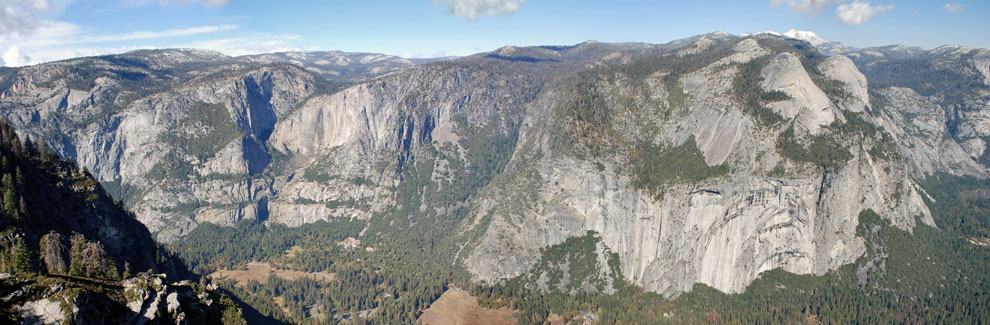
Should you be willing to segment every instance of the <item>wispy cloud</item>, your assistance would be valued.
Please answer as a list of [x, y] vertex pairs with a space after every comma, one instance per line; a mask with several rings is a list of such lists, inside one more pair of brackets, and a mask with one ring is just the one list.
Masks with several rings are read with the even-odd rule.
[[[231, 37], [231, 31], [239, 30], [239, 25], [225, 24], [196, 26], [163, 30], [150, 30], [121, 33], [109, 33], [92, 27], [82, 26], [60, 20], [61, 11], [74, 0], [0, 0], [0, 66], [21, 66], [77, 57], [120, 53], [138, 49], [177, 47], [192, 47], [214, 50], [230, 55], [254, 54], [264, 52], [299, 50], [304, 49], [292, 45], [293, 41], [298, 39], [299, 35], [276, 35], [238, 32], [236, 37]], [[226, 5], [230, 0], [118, 0], [120, 5], [133, 7], [140, 6], [192, 6], [213, 7]], [[207, 38], [213, 36], [215, 40], [194, 42], [190, 40]]]
[[475, 20], [482, 15], [502, 15], [507, 16], [512, 14], [518, 10], [526, 0], [435, 0], [438, 4], [442, 3], [448, 6], [448, 13], [465, 18], [471, 21]]
[[218, 32], [229, 31], [237, 29], [238, 25], [219, 25], [215, 26], [200, 26], [182, 29], [176, 29], [161, 31], [142, 31], [120, 34], [92, 37], [80, 39], [75, 43], [119, 42], [124, 41], [152, 39], [176, 37]]
[[964, 6], [962, 3], [946, 3], [943, 7], [946, 11], [950, 13], [954, 13], [958, 12], [962, 10]]
[[807, 15], [814, 16], [823, 12], [824, 8], [834, 4], [842, 2], [842, 0], [798, 0], [800, 1], [792, 0], [772, 0], [770, 5], [776, 8], [785, 2], [790, 9], [807, 14]]
[[70, 23], [54, 21], [39, 21], [41, 27], [36, 30], [29, 36], [25, 36], [10, 34], [6, 36], [0, 37], [0, 50], [3, 54], [3, 65], [14, 66], [33, 64], [79, 56], [100, 55], [120, 52], [149, 47], [137, 45], [120, 45], [125, 42], [144, 41], [168, 44], [167, 39], [189, 36], [224, 32], [238, 29], [238, 25], [212, 25], [160, 31], [139, 31], [127, 33], [100, 35], [91, 30], [85, 29]]
[[30, 36], [42, 27], [42, 21], [36, 16], [40, 11], [47, 10], [49, 6], [47, 1], [28, 1], [6, 0], [0, 0], [0, 37], [17, 36]]
[[23, 0], [23, 1], [37, 10], [43, 11], [47, 11], [49, 8], [50, 3], [46, 0]]

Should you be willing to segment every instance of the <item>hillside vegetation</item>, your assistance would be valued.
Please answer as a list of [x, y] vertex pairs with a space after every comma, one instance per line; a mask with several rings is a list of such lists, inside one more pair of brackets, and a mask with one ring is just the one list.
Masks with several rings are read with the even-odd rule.
[[[79, 169], [73, 162], [60, 159], [42, 143], [37, 145], [29, 139], [21, 140], [7, 121], [0, 120], [0, 194], [0, 272], [5, 275], [0, 281], [0, 290], [6, 297], [0, 305], [0, 317], [11, 321], [20, 320], [27, 322], [133, 322], [143, 317], [149, 320], [167, 321], [183, 318], [213, 323], [237, 324], [243, 322], [236, 304], [227, 296], [187, 281], [167, 288], [163, 284], [164, 279], [181, 280], [191, 276], [181, 261], [153, 240], [148, 230], [118, 203], [113, 201], [87, 171]], [[163, 294], [187, 292], [198, 294], [182, 298], [179, 310], [143, 300], [156, 293]], [[130, 308], [136, 302], [153, 312], [150, 317]], [[51, 307], [44, 307], [46, 301], [54, 304], [61, 313], [50, 314]]]

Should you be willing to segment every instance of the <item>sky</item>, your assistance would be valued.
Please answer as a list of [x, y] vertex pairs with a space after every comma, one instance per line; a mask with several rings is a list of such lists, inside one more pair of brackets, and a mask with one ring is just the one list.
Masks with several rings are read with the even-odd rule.
[[857, 48], [898, 44], [928, 48], [950, 45], [990, 48], [990, 0], [935, 1], [915, 0], [555, 0], [321, 0], [259, 1], [231, 0], [0, 0], [0, 66], [21, 66], [74, 57], [109, 54], [149, 48], [196, 48], [214, 50], [231, 56], [282, 51], [339, 51], [383, 53], [405, 57], [462, 56], [510, 45], [569, 45], [585, 41], [662, 43], [715, 31], [737, 34], [795, 29], [814, 31], [823, 38]]

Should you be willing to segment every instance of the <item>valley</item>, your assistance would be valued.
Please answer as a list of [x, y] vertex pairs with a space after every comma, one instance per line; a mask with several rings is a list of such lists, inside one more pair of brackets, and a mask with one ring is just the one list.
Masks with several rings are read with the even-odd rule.
[[[985, 243], [990, 234], [990, 152], [990, 71], [984, 69], [989, 50], [949, 46], [931, 49], [824, 47], [778, 33], [744, 34], [710, 33], [662, 44], [585, 42], [568, 46], [505, 47], [460, 58], [413, 60], [367, 53], [297, 52], [232, 57], [203, 50], [140, 50], [118, 55], [86, 57], [0, 71], [0, 112], [18, 134], [83, 169], [76, 182], [104, 192], [157, 242], [138, 246], [161, 248], [188, 269], [190, 277], [233, 297], [248, 323], [568, 323], [591, 319], [604, 324], [682, 322], [969, 323], [990, 318], [989, 252]], [[133, 271], [142, 271], [154, 261], [135, 261]]]

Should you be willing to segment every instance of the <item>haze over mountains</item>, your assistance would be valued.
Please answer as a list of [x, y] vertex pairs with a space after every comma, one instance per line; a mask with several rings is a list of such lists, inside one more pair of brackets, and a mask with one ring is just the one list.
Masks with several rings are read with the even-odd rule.
[[[712, 33], [663, 44], [586, 42], [570, 46], [506, 47], [461, 58], [413, 60], [378, 54], [330, 52], [294, 52], [232, 57], [202, 50], [148, 50], [0, 70], [0, 112], [19, 132], [86, 168], [162, 242], [180, 242], [204, 222], [230, 227], [245, 219], [295, 227], [322, 221], [350, 220], [365, 223], [357, 238], [384, 251], [402, 245], [400, 233], [420, 234], [428, 240], [430, 258], [466, 272], [473, 283], [494, 284], [521, 278], [537, 292], [614, 293], [626, 283], [673, 299], [703, 284], [727, 293], [742, 293], [764, 273], [778, 269], [792, 273], [828, 276], [854, 264], [863, 286], [877, 278], [877, 248], [860, 227], [866, 210], [900, 231], [947, 227], [976, 244], [990, 237], [986, 217], [957, 224], [934, 205], [936, 179], [986, 180], [990, 173], [990, 50], [948, 46], [929, 50], [896, 46], [857, 49], [794, 30], [740, 35]], [[580, 278], [569, 259], [556, 260], [546, 252], [584, 236], [594, 239]]]

